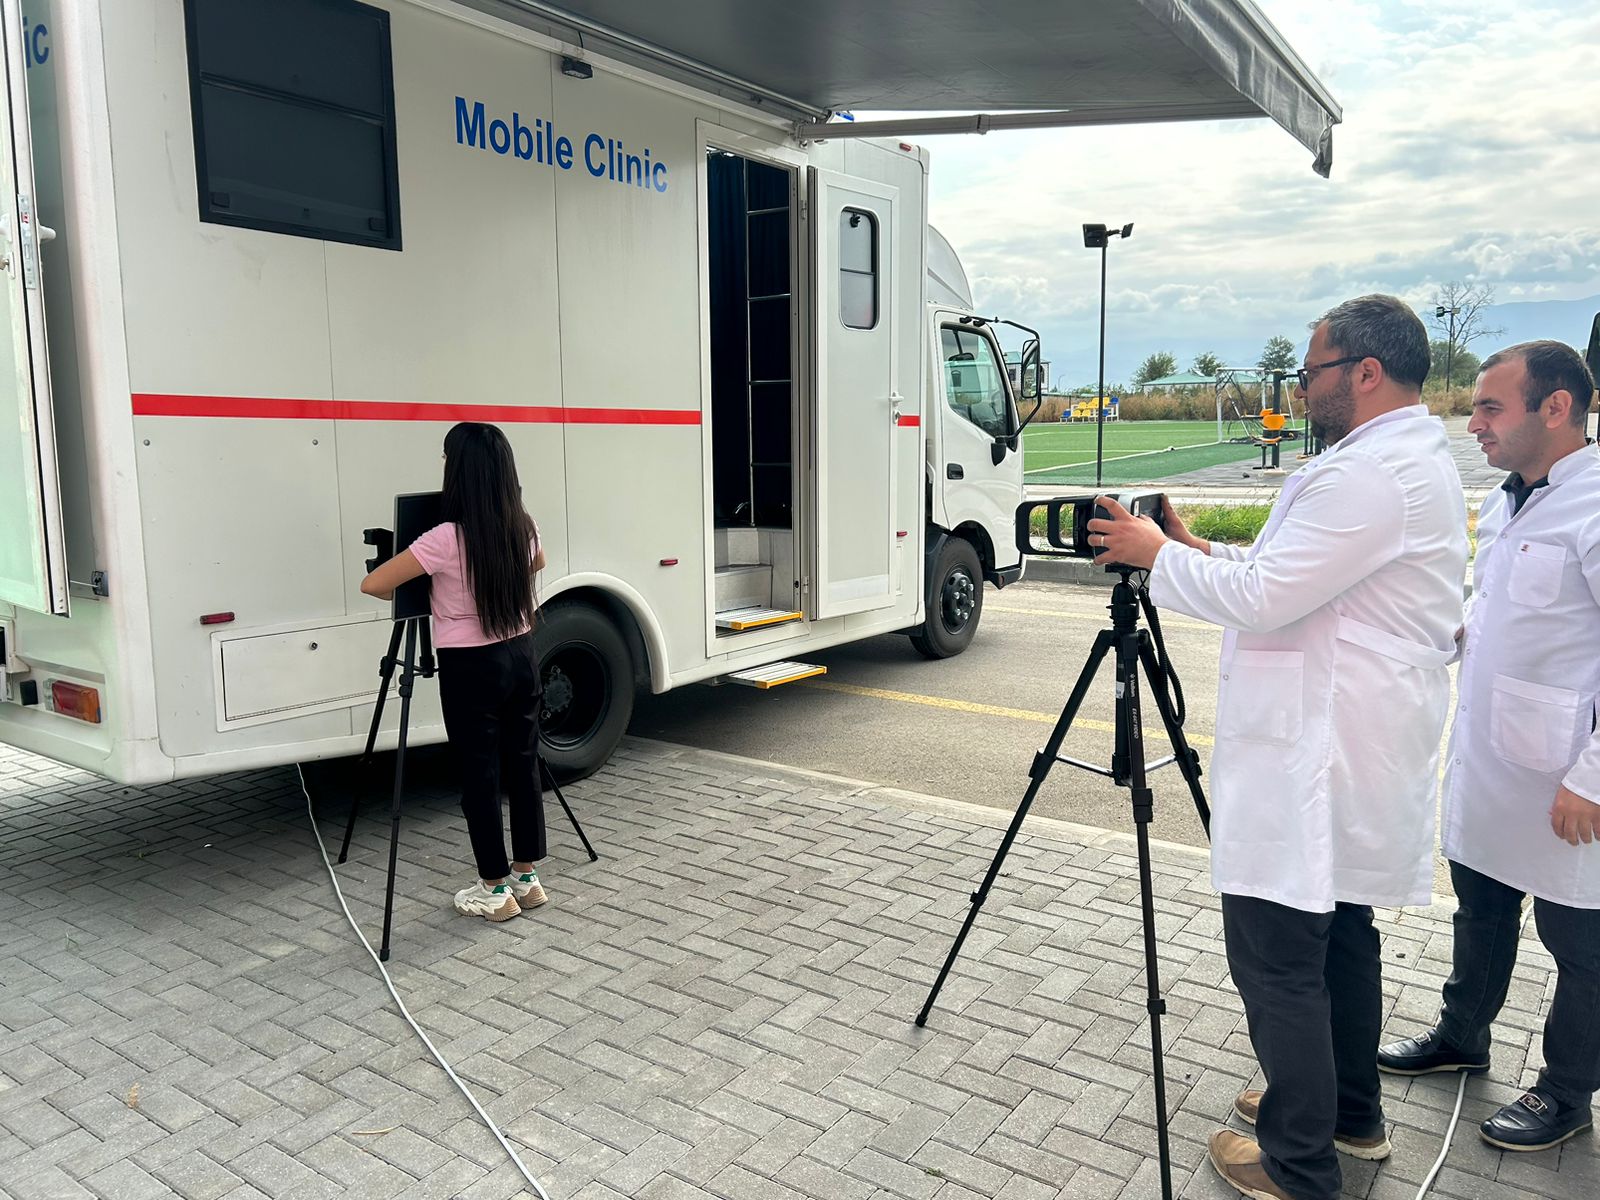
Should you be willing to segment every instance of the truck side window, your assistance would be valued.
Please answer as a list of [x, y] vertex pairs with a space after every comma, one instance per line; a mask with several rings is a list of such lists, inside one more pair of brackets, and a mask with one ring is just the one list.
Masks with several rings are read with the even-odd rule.
[[1008, 396], [1004, 380], [1004, 367], [997, 359], [991, 341], [972, 330], [944, 327], [941, 331], [941, 339], [946, 400], [951, 409], [992, 437], [1005, 437], [1011, 433]]
[[185, 8], [200, 217], [201, 221], [398, 250], [401, 246], [393, 80], [389, 13], [355, 0], [185, 0]]
[[840, 277], [839, 281], [840, 319], [845, 326], [858, 329], [873, 329], [878, 323], [878, 221], [871, 212], [846, 207], [840, 212], [839, 249]]

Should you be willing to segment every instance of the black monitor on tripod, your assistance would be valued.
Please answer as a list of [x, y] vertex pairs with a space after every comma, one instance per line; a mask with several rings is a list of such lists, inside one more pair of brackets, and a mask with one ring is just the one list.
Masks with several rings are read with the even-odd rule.
[[[395, 496], [393, 553], [399, 553], [405, 550], [424, 533], [442, 522], [442, 492], [402, 494]], [[391, 617], [396, 621], [428, 617], [430, 613], [430, 576], [422, 575], [399, 586], [393, 595]]]

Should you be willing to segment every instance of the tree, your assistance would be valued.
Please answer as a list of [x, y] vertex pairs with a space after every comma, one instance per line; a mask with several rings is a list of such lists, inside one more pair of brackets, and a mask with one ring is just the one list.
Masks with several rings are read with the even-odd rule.
[[1282, 335], [1274, 335], [1266, 344], [1257, 365], [1264, 371], [1288, 371], [1295, 367], [1296, 352], [1294, 343], [1287, 337]]
[[1433, 369], [1429, 377], [1445, 382], [1447, 363], [1450, 377], [1447, 382], [1449, 387], [1471, 387], [1481, 367], [1480, 356], [1469, 350], [1458, 347], [1451, 353], [1446, 339], [1438, 339], [1429, 343]]
[[[1443, 367], [1451, 378], [1446, 385], [1452, 387], [1458, 374], [1454, 362], [1474, 340], [1503, 335], [1504, 328], [1488, 328], [1485, 310], [1494, 303], [1494, 288], [1487, 285], [1471, 285], [1451, 280], [1435, 291], [1433, 311], [1426, 319], [1444, 345]], [[1434, 364], [1441, 365], [1439, 354], [1435, 351]]]
[[1177, 359], [1171, 352], [1155, 352], [1147, 357], [1135, 373], [1134, 380], [1135, 385], [1143, 385], [1153, 380], [1175, 374], [1177, 370]]
[[1196, 355], [1191, 368], [1195, 373], [1212, 379], [1224, 365], [1223, 361], [1213, 352], [1207, 351]]

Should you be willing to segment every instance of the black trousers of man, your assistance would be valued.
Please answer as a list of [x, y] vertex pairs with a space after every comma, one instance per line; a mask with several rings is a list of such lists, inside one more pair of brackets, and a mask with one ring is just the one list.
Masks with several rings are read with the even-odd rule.
[[1333, 1134], [1363, 1139], [1384, 1130], [1376, 1057], [1382, 1022], [1380, 945], [1370, 907], [1340, 903], [1331, 913], [1310, 913], [1259, 898], [1222, 895], [1225, 940], [1231, 975], [1245, 1007], [1252, 1044], [1267, 1081], [1256, 1127], [1265, 1173], [1296, 1200], [1338, 1200], [1342, 1177]]
[[[1454, 918], [1453, 970], [1443, 989], [1444, 1006], [1437, 1030], [1446, 1044], [1475, 1055], [1489, 1053], [1492, 1023], [1506, 1000], [1517, 953], [1524, 893], [1452, 860], [1449, 864], [1458, 906]], [[1544, 1065], [1537, 1085], [1551, 1092], [1563, 1108], [1589, 1106], [1600, 1085], [1600, 910], [1579, 909], [1536, 898], [1533, 909], [1538, 934], [1558, 966], [1556, 992], [1544, 1027]]]

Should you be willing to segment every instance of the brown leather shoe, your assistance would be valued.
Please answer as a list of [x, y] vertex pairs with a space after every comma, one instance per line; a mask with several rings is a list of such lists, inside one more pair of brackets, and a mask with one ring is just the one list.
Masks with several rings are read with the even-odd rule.
[[[1336, 1150], [1356, 1158], [1368, 1161], [1383, 1161], [1392, 1154], [1392, 1146], [1385, 1130], [1378, 1134], [1370, 1137], [1352, 1137], [1336, 1133], [1333, 1140]], [[1255, 1089], [1246, 1089], [1237, 1096], [1234, 1103], [1234, 1111], [1239, 1118], [1252, 1126], [1256, 1125], [1263, 1091]]]
[[1251, 1200], [1294, 1200], [1271, 1179], [1262, 1165], [1260, 1148], [1255, 1141], [1230, 1130], [1218, 1130], [1209, 1138], [1208, 1149], [1212, 1164], [1224, 1181]]

